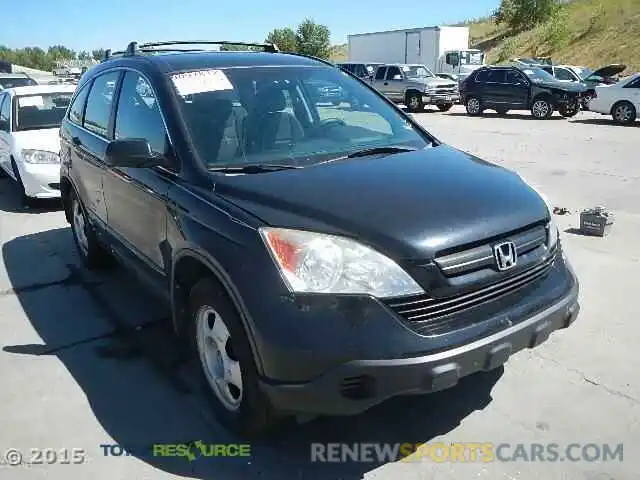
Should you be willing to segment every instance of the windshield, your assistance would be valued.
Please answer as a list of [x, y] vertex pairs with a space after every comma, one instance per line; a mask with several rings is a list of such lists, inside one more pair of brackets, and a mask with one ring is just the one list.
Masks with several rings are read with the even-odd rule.
[[404, 116], [372, 91], [339, 69], [323, 67], [282, 67], [230, 68], [173, 74], [171, 78], [179, 99], [179, 104], [197, 154], [208, 167], [233, 166], [273, 163], [304, 166], [349, 154], [363, 149], [393, 146], [423, 148], [432, 144], [432, 140], [414, 128]]
[[545, 82], [546, 83], [550, 82], [557, 83], [557, 80], [552, 75], [545, 71], [539, 68], [533, 67], [529, 67], [522, 70], [528, 77], [532, 82], [539, 83]]
[[420, 78], [426, 78], [435, 76], [426, 66], [420, 65], [406, 65], [408, 66], [403, 66], [403, 70], [407, 77]]
[[32, 79], [25, 77], [4, 78], [0, 77], [0, 87], [5, 89], [17, 87], [28, 86], [33, 86], [38, 84]]
[[595, 72], [591, 69], [586, 67], [574, 67], [574, 69], [580, 77], [580, 78], [585, 79], [593, 74]]
[[460, 61], [461, 65], [484, 65], [484, 53], [480, 52], [472, 51], [460, 51]]
[[47, 93], [35, 95], [26, 95], [16, 97], [16, 131], [52, 128], [60, 127], [63, 118], [72, 96], [71, 92], [58, 92], [54, 93]]

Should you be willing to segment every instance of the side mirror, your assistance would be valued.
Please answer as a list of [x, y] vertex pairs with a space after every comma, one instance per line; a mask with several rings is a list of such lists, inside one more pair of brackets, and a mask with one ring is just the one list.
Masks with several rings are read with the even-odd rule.
[[154, 153], [146, 139], [138, 138], [130, 138], [111, 141], [106, 147], [105, 158], [105, 162], [112, 167], [135, 168], [147, 168], [164, 164], [164, 156]]
[[403, 79], [402, 75], [394, 75], [392, 79], [398, 81], [402, 80]]

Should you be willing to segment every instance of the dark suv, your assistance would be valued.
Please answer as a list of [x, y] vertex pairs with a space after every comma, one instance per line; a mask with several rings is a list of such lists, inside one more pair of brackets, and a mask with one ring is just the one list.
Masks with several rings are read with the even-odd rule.
[[534, 118], [541, 119], [549, 119], [556, 110], [564, 117], [573, 117], [579, 112], [583, 94], [589, 89], [582, 83], [561, 82], [540, 68], [533, 66], [512, 67], [508, 66], [499, 67], [483, 67], [472, 73], [460, 86], [460, 92], [462, 101], [466, 106], [467, 113], [474, 116], [481, 115], [485, 109], [492, 109], [503, 115], [510, 110], [530, 110]]
[[[355, 414], [396, 395], [433, 392], [455, 385], [461, 377], [500, 366], [516, 351], [537, 346], [555, 330], [570, 326], [578, 314], [578, 282], [565, 256], [548, 202], [517, 174], [441, 143], [372, 87], [328, 63], [300, 55], [278, 53], [274, 46], [264, 46], [265, 52], [164, 51], [156, 44], [132, 45], [123, 53], [110, 57], [84, 74], [61, 127], [61, 188], [65, 211], [80, 255], [88, 267], [105, 266], [114, 256], [170, 302], [175, 332], [189, 344], [220, 419], [246, 435], [259, 433], [284, 417], [296, 415]], [[354, 104], [339, 106], [317, 104], [309, 93], [319, 81], [340, 86]]]

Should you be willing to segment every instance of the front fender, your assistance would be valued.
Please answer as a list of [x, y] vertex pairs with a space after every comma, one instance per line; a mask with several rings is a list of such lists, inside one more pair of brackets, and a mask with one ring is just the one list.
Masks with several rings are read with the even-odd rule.
[[183, 246], [175, 252], [172, 259], [170, 291], [171, 296], [172, 319], [174, 328], [177, 334], [181, 331], [183, 318], [183, 306], [176, 289], [177, 285], [175, 278], [176, 273], [175, 268], [182, 259], [189, 257], [200, 262], [220, 283], [235, 306], [241, 320], [251, 347], [254, 359], [259, 372], [263, 373], [263, 362], [255, 342], [256, 335], [254, 324], [246, 306], [238, 289], [225, 269], [211, 254], [196, 245], [188, 244]]

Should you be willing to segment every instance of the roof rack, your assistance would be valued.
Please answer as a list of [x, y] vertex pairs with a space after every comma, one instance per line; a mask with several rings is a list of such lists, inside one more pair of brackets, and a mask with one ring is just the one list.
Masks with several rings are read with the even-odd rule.
[[109, 49], [105, 51], [104, 61], [108, 60], [113, 57], [132, 56], [139, 54], [165, 52], [181, 52], [210, 51], [206, 49], [199, 49], [155, 48], [158, 47], [167, 47], [183, 45], [235, 45], [242, 46], [263, 48], [265, 52], [276, 53], [280, 52], [276, 44], [270, 43], [254, 43], [248, 42], [193, 40], [195, 41], [173, 41], [151, 42], [140, 44], [134, 41], [129, 43], [125, 51], [113, 51]]

